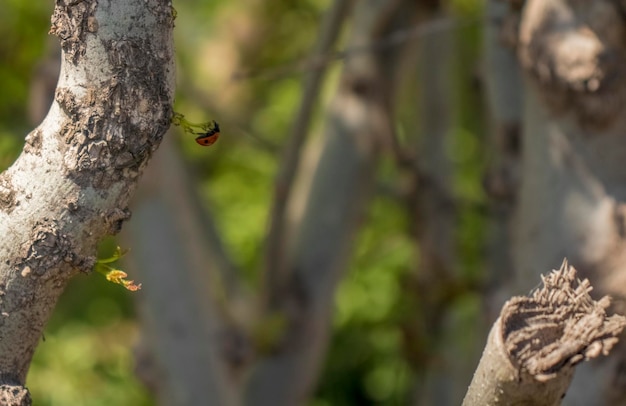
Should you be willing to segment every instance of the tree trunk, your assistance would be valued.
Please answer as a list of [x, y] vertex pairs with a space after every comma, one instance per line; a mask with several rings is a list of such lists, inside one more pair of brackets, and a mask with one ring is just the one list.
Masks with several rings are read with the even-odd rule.
[[582, 362], [608, 353], [618, 341], [617, 337], [626, 325], [626, 318], [618, 315], [607, 316], [606, 311], [610, 303], [608, 296], [595, 302], [589, 295], [592, 288], [588, 280], [579, 281], [575, 269], [564, 261], [560, 269], [542, 277], [543, 286], [526, 297], [515, 297], [507, 301], [492, 328], [481, 360], [463, 403], [464, 406], [499, 405], [522, 405], [555, 406], [560, 404], [574, 373], [574, 366]]
[[[622, 169], [626, 158], [626, 113], [625, 109], [626, 75], [626, 59], [624, 11], [620, 3], [612, 1], [528, 0], [522, 11], [518, 38], [518, 54], [525, 70], [522, 182], [514, 227], [514, 263], [517, 275], [517, 291], [530, 288], [541, 270], [553, 267], [566, 255], [584, 278], [588, 278], [601, 296], [607, 294], [614, 296], [616, 307], [623, 313], [626, 294], [626, 241], [625, 226], [626, 172]], [[619, 362], [603, 363], [604, 372], [585, 368], [577, 373], [572, 389], [565, 401], [574, 404], [608, 404], [617, 399], [624, 399], [623, 393], [611, 393], [611, 389], [622, 392], [621, 386], [613, 384], [620, 378]], [[596, 382], [593, 389], [584, 384]], [[596, 379], [604, 374], [602, 383]]]
[[51, 32], [60, 38], [63, 51], [62, 67], [53, 105], [44, 121], [27, 136], [24, 150], [13, 165], [0, 176], [0, 234], [4, 237], [0, 246], [0, 316], [0, 398], [9, 400], [13, 393], [24, 394], [14, 404], [29, 404], [28, 396], [23, 387], [30, 362], [41, 333], [56, 302], [70, 278], [80, 272], [90, 273], [95, 262], [96, 245], [101, 238], [118, 232], [129, 215], [128, 202], [141, 173], [170, 124], [173, 92], [172, 9], [170, 3], [158, 1], [93, 1], [69, 2], [58, 0], [53, 14]]

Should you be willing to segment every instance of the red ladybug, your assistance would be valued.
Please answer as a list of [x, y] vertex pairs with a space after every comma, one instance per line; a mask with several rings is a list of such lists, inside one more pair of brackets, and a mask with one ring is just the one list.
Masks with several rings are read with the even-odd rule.
[[203, 146], [210, 146], [214, 144], [218, 139], [220, 134], [220, 130], [218, 122], [213, 121], [213, 127], [205, 133], [200, 133], [199, 136], [195, 139], [197, 143]]

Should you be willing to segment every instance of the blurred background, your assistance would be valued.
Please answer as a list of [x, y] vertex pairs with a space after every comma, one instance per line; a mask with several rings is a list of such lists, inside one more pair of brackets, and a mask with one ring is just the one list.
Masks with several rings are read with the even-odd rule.
[[[98, 274], [77, 276], [60, 300], [33, 361], [27, 383], [36, 405], [128, 405], [187, 404], [176, 393], [195, 393], [175, 379], [176, 360], [162, 354], [175, 354], [182, 335], [187, 347], [208, 346], [198, 373], [255, 404], [289, 404], [293, 398], [310, 405], [438, 404], [443, 397], [459, 398], [441, 376], [452, 377], [461, 389], [468, 384], [486, 333], [485, 305], [490, 219], [494, 207], [483, 188], [490, 156], [482, 61], [483, 4], [480, 0], [408, 1], [253, 0], [233, 1], [176, 0], [175, 33], [177, 62], [176, 110], [193, 122], [218, 121], [222, 130], [220, 140], [211, 147], [199, 147], [190, 135], [173, 126], [148, 171], [122, 235], [103, 242], [101, 256], [108, 256], [118, 244], [131, 252], [118, 266], [144, 287], [134, 293], [107, 282]], [[53, 2], [6, 1], [0, 22], [0, 167], [5, 170], [20, 152], [25, 135], [40, 122], [52, 99], [60, 53], [56, 38], [47, 35]], [[208, 322], [197, 336], [186, 323]], [[295, 393], [279, 393], [288, 385]]]

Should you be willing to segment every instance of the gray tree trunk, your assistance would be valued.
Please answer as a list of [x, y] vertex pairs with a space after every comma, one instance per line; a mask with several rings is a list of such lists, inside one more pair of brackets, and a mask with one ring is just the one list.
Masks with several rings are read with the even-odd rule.
[[[624, 9], [620, 2], [604, 1], [583, 2], [571, 0], [528, 0], [522, 9], [519, 31], [515, 33], [518, 54], [525, 70], [525, 100], [524, 104], [522, 182], [514, 226], [513, 259], [516, 271], [516, 291], [528, 290], [535, 282], [540, 271], [555, 267], [565, 255], [584, 277], [589, 278], [598, 295], [609, 294], [615, 299], [615, 307], [623, 313], [626, 294], [626, 238], [625, 227], [626, 171], [622, 168], [626, 158], [626, 97], [626, 59]], [[597, 367], [579, 369], [565, 404], [610, 404], [624, 400], [623, 388], [615, 383], [620, 377], [618, 357], [614, 362], [602, 362]]]
[[9, 169], [0, 175], [0, 233], [3, 237], [0, 247], [0, 326], [0, 398], [18, 404], [29, 404], [29, 396], [23, 386], [31, 359], [51, 311], [70, 278], [80, 272], [90, 273], [93, 268], [97, 243], [103, 236], [117, 233], [129, 215], [128, 202], [142, 172], [170, 124], [174, 72], [172, 42], [173, 15], [170, 3], [156, 0], [98, 1], [88, 0], [77, 2], [58, 0], [53, 14], [51, 32], [60, 38], [63, 51], [62, 67], [53, 105], [43, 122], [27, 136], [23, 152]]

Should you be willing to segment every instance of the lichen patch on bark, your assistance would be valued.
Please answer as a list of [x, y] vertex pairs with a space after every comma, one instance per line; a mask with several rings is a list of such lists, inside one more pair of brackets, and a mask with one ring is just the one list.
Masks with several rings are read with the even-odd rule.
[[49, 33], [55, 35], [61, 39], [61, 43], [65, 58], [75, 64], [85, 53], [86, 47], [86, 43], [84, 39], [85, 34], [89, 32], [93, 33], [97, 31], [97, 21], [94, 16], [98, 3], [96, 0], [83, 0], [79, 1], [71, 0], [57, 0], [55, 8], [51, 19], [52, 23]]
[[61, 232], [60, 228], [55, 221], [44, 219], [44, 221], [36, 223], [33, 227], [30, 238], [22, 246], [20, 252], [20, 257], [16, 262], [16, 267], [23, 276], [33, 276], [48, 279], [54, 277], [48, 271], [51, 269], [60, 269], [59, 264], [64, 263], [73, 264], [76, 260], [77, 256], [74, 252], [73, 245], [67, 235]]
[[[32, 229], [30, 237], [21, 247], [17, 258], [12, 261], [14, 267], [22, 277], [36, 277], [42, 280], [66, 280], [75, 272], [67, 272], [68, 269], [88, 273], [92, 271], [96, 261], [94, 256], [80, 254], [77, 246], [70, 236], [60, 228], [59, 222], [46, 218], [35, 223]], [[49, 270], [55, 270], [54, 274]]]
[[163, 80], [165, 76], [163, 69], [165, 62], [153, 54], [151, 41], [139, 39], [125, 39], [116, 41], [109, 41], [104, 44], [113, 73], [113, 78], [86, 90], [85, 95], [79, 97], [68, 88], [58, 88], [54, 98], [69, 118], [63, 130], [63, 138], [67, 146], [63, 152], [66, 172], [80, 185], [86, 185], [101, 189], [109, 189], [113, 183], [123, 180], [134, 180], [140, 173], [152, 152], [156, 149], [170, 123], [171, 113], [170, 98]]

